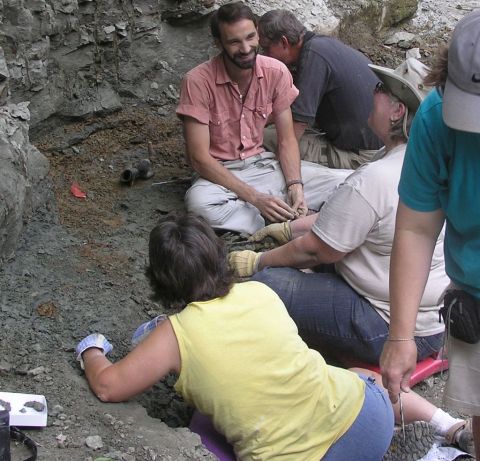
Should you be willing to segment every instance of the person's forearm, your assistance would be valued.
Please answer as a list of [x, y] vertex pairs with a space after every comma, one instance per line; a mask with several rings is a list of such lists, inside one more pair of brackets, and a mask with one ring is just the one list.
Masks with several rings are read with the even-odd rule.
[[277, 155], [286, 183], [293, 180], [297, 180], [301, 179], [301, 167], [300, 156], [297, 141], [292, 137], [287, 139], [278, 140]]
[[390, 267], [390, 337], [395, 338], [413, 337], [415, 329], [416, 317], [430, 272], [431, 262], [437, 238], [443, 224], [443, 215], [441, 211], [426, 213], [414, 212], [401, 203], [398, 208], [395, 234]]
[[413, 337], [415, 328], [417, 313], [429, 274], [434, 245], [428, 238], [410, 231], [399, 229], [395, 235], [395, 240], [392, 252], [390, 272], [390, 337], [395, 338], [408, 338]]
[[317, 213], [311, 215], [300, 218], [290, 222], [289, 224], [292, 238], [292, 240], [297, 238], [303, 235], [311, 229], [319, 214]]
[[106, 402], [111, 401], [109, 385], [104, 379], [104, 372], [113, 365], [104, 355], [100, 349], [94, 348], [89, 348], [81, 355], [84, 363], [85, 373], [90, 387], [97, 397], [101, 400]]
[[254, 203], [257, 192], [255, 189], [239, 179], [234, 175], [218, 161], [212, 158], [211, 158], [206, 161], [191, 161], [192, 168], [203, 178], [215, 184], [218, 184], [232, 191], [241, 199], [249, 203]]
[[306, 124], [307, 123], [294, 121], [293, 124], [294, 131], [297, 141], [301, 141], [300, 140], [304, 133], [308, 125]]
[[258, 271], [268, 266], [273, 267], [293, 267], [301, 269], [314, 267], [320, 264], [328, 264], [336, 262], [342, 259], [345, 253], [339, 252], [330, 247], [317, 237], [313, 232], [309, 231], [305, 235], [294, 240], [282, 246], [261, 254], [259, 262]]

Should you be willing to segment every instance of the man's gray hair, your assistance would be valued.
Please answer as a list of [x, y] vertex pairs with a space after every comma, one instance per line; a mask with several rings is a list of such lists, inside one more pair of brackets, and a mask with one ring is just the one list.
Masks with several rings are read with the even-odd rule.
[[271, 42], [276, 43], [280, 41], [282, 36], [286, 37], [290, 45], [297, 45], [307, 30], [305, 26], [296, 18], [294, 14], [287, 10], [278, 9], [269, 11], [260, 18], [258, 26], [261, 35]]

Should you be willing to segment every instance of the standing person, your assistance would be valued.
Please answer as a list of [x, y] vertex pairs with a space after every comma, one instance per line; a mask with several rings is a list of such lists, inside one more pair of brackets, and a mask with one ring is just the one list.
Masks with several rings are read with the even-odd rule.
[[[264, 14], [259, 21], [260, 44], [265, 54], [281, 61], [291, 68], [294, 74], [294, 82], [299, 90], [299, 95], [291, 106], [295, 133], [300, 145], [300, 155], [302, 159], [322, 164], [331, 168], [347, 168], [354, 169], [364, 162], [369, 161], [382, 144], [379, 139], [368, 126], [367, 119], [372, 107], [372, 92], [379, 80], [368, 66], [370, 62], [363, 54], [334, 38], [315, 34], [307, 30], [294, 14], [286, 10], [273, 10]], [[276, 144], [275, 130], [267, 127], [264, 145], [271, 150]]]
[[[258, 55], [258, 39], [256, 18], [250, 8], [241, 2], [222, 5], [211, 17], [211, 32], [220, 51], [218, 55], [187, 73], [182, 84], [179, 104], [176, 111], [183, 123], [187, 157], [198, 177], [185, 196], [187, 209], [205, 218], [214, 228], [253, 233], [268, 222], [281, 222], [306, 214], [308, 209], [317, 210], [336, 185], [348, 175], [349, 171], [335, 171], [307, 162], [301, 162], [293, 127], [290, 106], [298, 94], [287, 68], [277, 60]], [[263, 148], [263, 132], [267, 119], [273, 119], [278, 135], [278, 148], [270, 153]]]
[[[149, 275], [152, 287], [164, 306], [175, 304], [185, 307], [162, 321], [155, 319], [141, 326], [134, 335], [134, 340], [139, 343], [126, 357], [113, 364], [105, 356], [113, 347], [101, 334], [91, 334], [78, 343], [76, 353], [83, 364], [90, 387], [101, 400], [112, 402], [125, 400], [147, 389], [171, 372], [178, 374], [175, 390], [204, 414], [211, 417], [216, 428], [227, 437], [239, 461], [264, 460], [347, 461], [352, 459], [352, 452], [363, 461], [380, 461], [389, 446], [393, 431], [394, 417], [391, 404], [384, 390], [377, 386], [367, 370], [365, 376], [327, 365], [319, 353], [308, 348], [298, 335], [296, 327], [278, 296], [266, 285], [256, 282], [234, 284], [228, 267], [225, 246], [204, 220], [192, 215], [165, 218], [151, 231], [149, 246]], [[412, 393], [405, 401], [405, 419], [414, 418], [425, 401]]]
[[[446, 220], [445, 256], [447, 272], [456, 290], [446, 307], [454, 310], [449, 313], [455, 318], [448, 344], [449, 376], [444, 395], [445, 404], [473, 416], [473, 430], [476, 458], [480, 459], [480, 338], [480, 208], [478, 204], [480, 191], [480, 10], [477, 9], [460, 20], [454, 30], [448, 51], [442, 52], [427, 80], [438, 87], [425, 100], [418, 111], [412, 130], [399, 187], [400, 202], [398, 209], [390, 276], [391, 314], [389, 340], [385, 345], [380, 362], [384, 383], [393, 402], [397, 399], [400, 392], [409, 390], [408, 381], [416, 362], [417, 352], [413, 339], [418, 308], [424, 289], [435, 241]], [[471, 339], [458, 332], [455, 327], [462, 327], [477, 338]], [[476, 340], [475, 344], [466, 343]]]

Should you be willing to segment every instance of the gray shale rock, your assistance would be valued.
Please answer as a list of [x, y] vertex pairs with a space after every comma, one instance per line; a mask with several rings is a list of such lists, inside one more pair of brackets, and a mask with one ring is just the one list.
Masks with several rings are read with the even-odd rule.
[[[59, 119], [83, 118], [116, 110], [132, 100], [162, 106], [170, 99], [176, 100], [180, 81], [184, 73], [216, 52], [208, 28], [208, 16], [228, 0], [186, 0], [174, 2], [170, 0], [135, 0], [128, 2], [117, 0], [105, 0], [101, 2], [73, 0], [19, 0], [0, 3], [0, 21], [2, 25], [0, 44], [6, 54], [3, 64], [0, 54], [0, 99], [2, 95], [3, 75], [9, 73], [13, 102], [31, 101], [31, 126], [34, 130], [54, 115]], [[286, 8], [294, 12], [308, 28], [321, 33], [340, 33], [344, 30], [365, 29], [365, 34], [371, 34], [410, 17], [416, 12], [418, 0], [339, 0], [335, 2], [300, 0], [245, 0], [256, 14], [260, 15], [271, 9]]]
[[28, 125], [30, 115], [27, 103], [0, 105], [0, 244], [0, 264], [4, 260], [13, 256], [23, 225], [32, 211], [46, 201], [47, 195], [43, 182], [47, 175], [49, 167], [48, 160], [29, 142]]

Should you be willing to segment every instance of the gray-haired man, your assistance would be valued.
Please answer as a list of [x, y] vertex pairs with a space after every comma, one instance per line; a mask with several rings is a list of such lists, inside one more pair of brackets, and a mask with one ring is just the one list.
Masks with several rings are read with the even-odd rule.
[[[354, 169], [372, 157], [381, 146], [380, 142], [367, 125], [367, 119], [372, 107], [372, 92], [379, 80], [368, 66], [370, 62], [364, 55], [334, 38], [309, 32], [293, 14], [286, 10], [273, 10], [264, 14], [259, 21], [260, 44], [265, 54], [283, 62], [293, 71], [295, 84], [301, 93], [291, 106], [296, 136], [300, 144], [300, 154], [302, 159], [322, 164], [334, 168], [347, 168]], [[264, 139], [264, 144], [268, 150], [274, 147], [276, 140], [274, 128], [267, 128]]]

